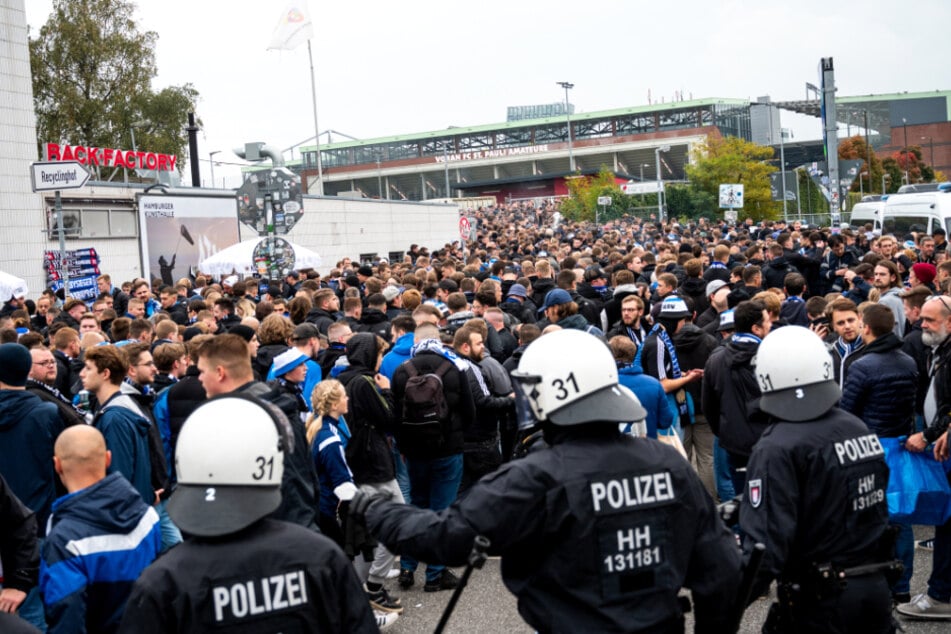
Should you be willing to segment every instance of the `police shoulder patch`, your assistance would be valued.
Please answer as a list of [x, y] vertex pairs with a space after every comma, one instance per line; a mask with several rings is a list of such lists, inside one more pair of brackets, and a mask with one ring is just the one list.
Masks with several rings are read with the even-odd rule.
[[748, 488], [749, 502], [753, 508], [757, 508], [761, 505], [764, 495], [761, 479], [752, 479], [748, 481]]

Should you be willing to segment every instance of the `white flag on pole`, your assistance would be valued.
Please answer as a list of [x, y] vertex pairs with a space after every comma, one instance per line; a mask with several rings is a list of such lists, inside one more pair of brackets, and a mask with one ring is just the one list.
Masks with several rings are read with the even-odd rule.
[[306, 0], [297, 0], [289, 2], [283, 11], [273, 34], [271, 42], [267, 49], [288, 50], [293, 50], [314, 36], [314, 31]]

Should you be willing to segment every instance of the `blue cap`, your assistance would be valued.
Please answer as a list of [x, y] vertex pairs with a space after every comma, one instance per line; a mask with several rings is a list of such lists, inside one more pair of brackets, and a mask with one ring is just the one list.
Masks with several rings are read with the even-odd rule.
[[543, 306], [538, 311], [539, 313], [543, 312], [550, 307], [569, 303], [573, 300], [568, 292], [560, 288], [556, 288], [548, 292], [545, 298]]

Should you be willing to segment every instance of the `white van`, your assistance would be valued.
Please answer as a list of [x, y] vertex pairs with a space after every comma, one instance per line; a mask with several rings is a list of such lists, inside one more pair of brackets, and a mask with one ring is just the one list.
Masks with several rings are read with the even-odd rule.
[[894, 194], [887, 197], [882, 214], [882, 234], [892, 234], [900, 239], [907, 234], [914, 232], [932, 233], [939, 226], [951, 235], [951, 183], [942, 183], [936, 191], [916, 193]]
[[880, 199], [878, 200], [866, 201], [864, 198], [863, 201], [855, 204], [852, 210], [850, 218], [850, 225], [854, 227], [862, 227], [868, 224], [872, 224], [874, 230], [881, 230], [882, 226], [882, 214], [886, 202]]

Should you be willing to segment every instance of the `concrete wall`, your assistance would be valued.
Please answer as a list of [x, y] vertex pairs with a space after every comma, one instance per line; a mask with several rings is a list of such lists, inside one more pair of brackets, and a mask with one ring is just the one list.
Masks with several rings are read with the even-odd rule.
[[[292, 242], [316, 251], [322, 258], [321, 274], [328, 272], [338, 260], [348, 256], [355, 261], [360, 254], [374, 254], [384, 258], [392, 251], [408, 251], [410, 245], [415, 243], [433, 250], [458, 239], [459, 207], [454, 204], [439, 204], [333, 197], [314, 197], [304, 196], [304, 217], [285, 238]], [[248, 227], [242, 226], [242, 239], [248, 239], [256, 235]]]
[[30, 296], [35, 296], [45, 285], [45, 274], [41, 266], [42, 251], [46, 248], [46, 237], [43, 232], [46, 222], [40, 197], [31, 191], [30, 163], [38, 159], [28, 45], [27, 26], [23, 0], [0, 0], [0, 105], [0, 145], [3, 149], [0, 158], [0, 270], [25, 279], [30, 290]]

